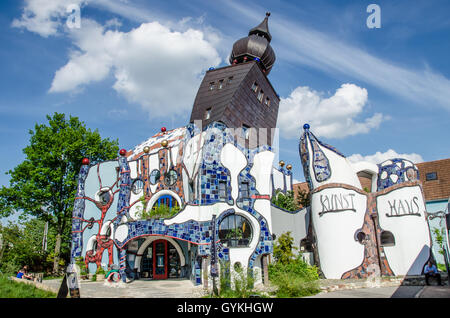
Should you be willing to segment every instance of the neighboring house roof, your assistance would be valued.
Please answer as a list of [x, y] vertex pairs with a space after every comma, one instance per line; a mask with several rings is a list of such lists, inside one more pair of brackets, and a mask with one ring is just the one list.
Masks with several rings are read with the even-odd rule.
[[[438, 160], [434, 161], [424, 162], [416, 164], [419, 170], [419, 178], [422, 183], [425, 197], [426, 201], [443, 200], [447, 200], [450, 196], [450, 158], [446, 159]], [[433, 173], [435, 174], [436, 179], [433, 178]]]

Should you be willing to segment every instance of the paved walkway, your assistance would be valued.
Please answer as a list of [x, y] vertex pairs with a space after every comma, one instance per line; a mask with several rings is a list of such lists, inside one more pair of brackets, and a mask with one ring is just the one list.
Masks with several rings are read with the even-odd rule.
[[[141, 279], [127, 284], [121, 283], [94, 282], [82, 280], [80, 284], [80, 296], [83, 298], [198, 298], [204, 295], [203, 286], [193, 286], [190, 280], [182, 279], [174, 279], [159, 281]], [[368, 288], [341, 289], [336, 291], [322, 292], [314, 296], [304, 297], [307, 298], [450, 298], [450, 288], [447, 286], [400, 286], [385, 286]], [[57, 291], [62, 283], [60, 278], [55, 280], [44, 280], [43, 284]]]
[[396, 287], [390, 286], [391, 287], [367, 288], [362, 288], [347, 290], [341, 290], [330, 292], [323, 292], [313, 296], [307, 297], [305, 298], [450, 298], [450, 288], [447, 286], [400, 286]]
[[[99, 282], [95, 282], [82, 280], [80, 284], [80, 294], [81, 298], [195, 298], [202, 297], [203, 293], [203, 289], [202, 286], [194, 286], [190, 280], [182, 279], [173, 279], [161, 281], [146, 280], [142, 279], [127, 283], [109, 283], [105, 281]], [[61, 279], [51, 280], [42, 281], [46, 285], [58, 289], [61, 284]]]

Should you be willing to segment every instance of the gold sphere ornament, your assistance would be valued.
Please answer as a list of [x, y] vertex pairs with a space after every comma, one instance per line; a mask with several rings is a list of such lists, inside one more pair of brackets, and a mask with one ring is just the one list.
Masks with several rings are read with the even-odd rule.
[[150, 149], [150, 147], [149, 146], [145, 146], [143, 149], [144, 153], [149, 153]]
[[287, 170], [291, 170], [292, 169], [292, 165], [290, 164], [289, 164], [286, 166]]
[[167, 147], [168, 145], [168, 141], [167, 140], [163, 140], [161, 143], [161, 144], [163, 147]]
[[279, 162], [280, 167], [283, 167], [285, 164], [286, 163], [282, 160], [280, 161]]

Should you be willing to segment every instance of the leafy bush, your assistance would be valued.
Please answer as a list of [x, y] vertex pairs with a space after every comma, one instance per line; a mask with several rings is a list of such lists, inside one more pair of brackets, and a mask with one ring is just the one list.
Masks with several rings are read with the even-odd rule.
[[148, 211], [147, 212], [147, 208], [148, 202], [145, 197], [143, 197], [140, 199], [143, 205], [142, 209], [139, 213], [139, 217], [143, 219], [164, 218], [169, 218], [177, 214], [180, 210], [179, 206], [175, 206], [171, 208], [163, 204], [162, 204], [158, 206], [154, 207]]
[[445, 253], [444, 249], [442, 248], [444, 240], [445, 234], [445, 229], [441, 228], [441, 229], [435, 227], [432, 229], [433, 235], [434, 233], [434, 238], [439, 248], [439, 253], [442, 255], [446, 254]]
[[299, 209], [299, 205], [295, 202], [294, 193], [293, 191], [286, 191], [286, 194], [279, 190], [277, 190], [275, 195], [272, 198], [271, 202], [278, 207], [288, 211], [295, 211]]
[[293, 245], [293, 239], [291, 236], [290, 232], [281, 234], [274, 246], [274, 250], [273, 254], [275, 259], [275, 263], [269, 265], [269, 279], [274, 285], [278, 287], [276, 293], [277, 297], [285, 298], [290, 297], [301, 297], [315, 294], [320, 291], [318, 283], [319, 276], [317, 268], [306, 263], [302, 259], [301, 254], [295, 255], [293, 250], [297, 249]]
[[[231, 281], [229, 266], [229, 262], [223, 262], [221, 266], [220, 283], [219, 295], [215, 296], [222, 298], [248, 298], [251, 296], [257, 295], [260, 297], [265, 297], [258, 292], [254, 290], [254, 278], [251, 271], [246, 272], [241, 268], [235, 268], [233, 275], [233, 284]], [[215, 297], [212, 294], [211, 297]]]
[[273, 255], [276, 261], [281, 263], [284, 264], [288, 264], [295, 256], [294, 252], [297, 248], [293, 246], [294, 240], [291, 236], [291, 232], [289, 231], [290, 232], [283, 233], [277, 240], [273, 247]]
[[288, 264], [283, 264], [279, 262], [269, 265], [269, 278], [272, 283], [278, 287], [276, 293], [277, 297], [283, 298], [294, 297], [302, 297], [316, 294], [320, 291], [318, 283], [319, 275], [315, 266], [310, 266], [301, 259], [301, 255], [299, 255]]
[[97, 270], [96, 273], [98, 275], [103, 275], [103, 277], [106, 273], [104, 269], [100, 266]]

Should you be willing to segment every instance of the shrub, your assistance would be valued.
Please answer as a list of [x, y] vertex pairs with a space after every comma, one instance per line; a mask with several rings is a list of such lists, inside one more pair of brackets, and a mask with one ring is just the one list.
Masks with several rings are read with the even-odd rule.
[[273, 247], [273, 255], [276, 261], [281, 263], [283, 264], [287, 264], [295, 257], [294, 252], [297, 248], [293, 246], [294, 240], [291, 236], [291, 232], [290, 231], [280, 235]]
[[[260, 297], [264, 297], [259, 293], [254, 290], [254, 280], [252, 271], [247, 271], [247, 273], [241, 268], [235, 268], [235, 271], [233, 273], [233, 283], [231, 282], [231, 278], [229, 272], [229, 262], [223, 262], [221, 267], [220, 284], [219, 295], [216, 297], [225, 298], [248, 298], [252, 296], [257, 295]], [[213, 297], [215, 295], [210, 295]]]
[[286, 194], [285, 194], [279, 190], [277, 190], [275, 195], [272, 198], [271, 202], [278, 207], [288, 211], [295, 211], [299, 209], [299, 207], [295, 200], [293, 191], [286, 191]]
[[274, 250], [273, 254], [275, 259], [275, 263], [269, 265], [269, 280], [278, 288], [276, 293], [277, 297], [287, 298], [288, 297], [301, 297], [315, 294], [320, 291], [318, 283], [319, 276], [317, 268], [306, 263], [302, 259], [301, 253], [296, 256], [293, 251], [297, 248], [293, 246], [293, 241], [294, 241], [289, 232], [281, 234], [274, 246]]
[[285, 298], [292, 297], [301, 297], [315, 294], [320, 291], [318, 283], [319, 276], [316, 267], [308, 265], [301, 259], [301, 255], [297, 255], [299, 256], [287, 264], [282, 264], [280, 261], [269, 265], [269, 279], [278, 288], [276, 292], [277, 297]]
[[139, 217], [143, 219], [164, 218], [169, 218], [177, 214], [180, 210], [179, 206], [175, 206], [171, 208], [163, 204], [155, 207], [147, 211], [147, 208], [148, 202], [145, 197], [143, 197], [140, 199], [143, 205], [143, 207], [139, 213]]
[[103, 277], [106, 273], [104, 269], [100, 266], [97, 270], [96, 273], [98, 275], [103, 275]]

